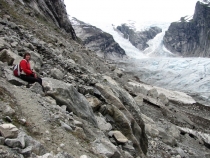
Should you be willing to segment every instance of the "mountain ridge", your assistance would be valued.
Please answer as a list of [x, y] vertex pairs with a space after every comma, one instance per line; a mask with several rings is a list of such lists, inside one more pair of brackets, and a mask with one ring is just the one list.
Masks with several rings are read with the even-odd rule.
[[209, 32], [209, 18], [210, 10], [208, 6], [208, 2], [207, 4], [198, 1], [195, 8], [195, 12], [192, 19], [191, 20], [186, 22], [183, 17], [180, 22], [173, 22], [170, 26], [163, 39], [163, 42], [167, 49], [168, 49], [172, 52], [181, 56], [188, 57], [210, 57], [209, 51], [210, 47]]

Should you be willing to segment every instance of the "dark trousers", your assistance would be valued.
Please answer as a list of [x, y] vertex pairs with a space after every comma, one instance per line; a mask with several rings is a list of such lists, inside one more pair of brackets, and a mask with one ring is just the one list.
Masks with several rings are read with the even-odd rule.
[[33, 74], [29, 76], [21, 74], [20, 77], [21, 79], [30, 83], [33, 83], [38, 82], [41, 86], [42, 84], [42, 79], [38, 77], [36, 79]]

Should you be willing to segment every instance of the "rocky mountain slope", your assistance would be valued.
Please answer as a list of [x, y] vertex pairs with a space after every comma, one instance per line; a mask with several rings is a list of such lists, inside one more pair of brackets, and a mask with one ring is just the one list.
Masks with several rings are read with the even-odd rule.
[[[35, 158], [107, 158], [112, 158], [177, 157], [209, 157], [210, 151], [209, 133], [210, 129], [209, 108], [197, 103], [193, 98], [184, 93], [166, 90], [158, 87], [154, 87], [143, 83], [134, 74], [124, 73], [118, 65], [117, 61], [105, 61], [97, 56], [95, 52], [88, 49], [73, 39], [72, 34], [58, 26], [55, 21], [49, 19], [45, 16], [36, 12], [31, 6], [32, 1], [16, 1], [0, 0], [0, 80], [0, 157], [11, 158], [26, 158], [30, 157]], [[26, 51], [31, 53], [32, 58], [31, 62], [33, 67], [42, 78], [46, 92], [44, 94], [41, 87], [38, 83], [29, 84], [12, 75], [12, 65], [18, 63]], [[55, 2], [59, 2], [63, 5], [62, 0], [47, 0], [43, 2]]]
[[193, 14], [193, 19], [187, 21], [185, 17], [184, 17], [178, 22], [172, 22], [170, 26], [163, 39], [165, 47], [171, 51], [172, 52], [181, 56], [190, 57], [210, 57], [210, 36], [209, 32], [210, 24], [210, 19], [209, 14], [210, 16], [210, 11], [209, 4], [198, 1], [196, 4], [195, 11], [194, 16]]
[[147, 30], [143, 31], [137, 31], [131, 28], [125, 24], [120, 25], [122, 26], [117, 26], [117, 29], [123, 34], [124, 38], [128, 39], [132, 44], [133, 45], [137, 48], [142, 51], [146, 49], [146, 48], [150, 46], [147, 43], [149, 40], [154, 38], [158, 33], [162, 32], [162, 29], [158, 27], [151, 27]]
[[122, 58], [122, 57], [126, 56], [125, 51], [120, 47], [118, 43], [116, 43], [111, 35], [94, 26], [85, 23], [75, 18], [72, 18], [72, 24], [75, 31], [77, 35], [82, 41], [83, 44], [89, 49], [97, 53], [97, 55], [106, 59]]

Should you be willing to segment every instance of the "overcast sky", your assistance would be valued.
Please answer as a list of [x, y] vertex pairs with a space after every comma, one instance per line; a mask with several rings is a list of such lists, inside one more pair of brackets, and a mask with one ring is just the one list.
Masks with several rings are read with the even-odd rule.
[[191, 15], [194, 13], [195, 5], [198, 0], [64, 0], [69, 15], [78, 19], [82, 21], [91, 23], [92, 22], [105, 22], [109, 21], [110, 23], [114, 23], [124, 22], [128, 20], [141, 21], [160, 21], [169, 22], [178, 21], [182, 17], [186, 15]]

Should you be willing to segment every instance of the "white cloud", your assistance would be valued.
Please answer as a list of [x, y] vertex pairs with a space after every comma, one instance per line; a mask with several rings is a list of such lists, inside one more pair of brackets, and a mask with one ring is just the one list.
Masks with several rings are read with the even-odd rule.
[[67, 7], [68, 14], [77, 18], [80, 20], [87, 22], [100, 22], [102, 23], [108, 21], [112, 23], [116, 23], [125, 21], [129, 20], [142, 21], [168, 21], [166, 22], [178, 21], [182, 16], [189, 15], [194, 13], [195, 3], [196, 5], [197, 0], [148, 0], [150, 1], [144, 0], [64, 0]]

